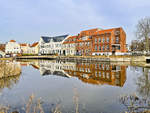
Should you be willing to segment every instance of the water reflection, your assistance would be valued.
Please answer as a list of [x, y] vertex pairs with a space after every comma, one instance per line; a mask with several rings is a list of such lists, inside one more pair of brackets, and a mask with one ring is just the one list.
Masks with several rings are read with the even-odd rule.
[[19, 62], [12, 62], [4, 61], [0, 61], [0, 90], [1, 90], [6, 87], [7, 88], [12, 88], [13, 85], [17, 83], [18, 83], [20, 77], [21, 71], [21, 66]]
[[137, 91], [139, 94], [140, 95], [143, 97], [147, 99], [150, 95], [150, 68], [143, 68], [143, 71], [141, 75], [137, 78], [137, 83], [136, 81], [137, 87]]
[[18, 62], [14, 61], [12, 62], [0, 61], [0, 89], [6, 88], [10, 88], [19, 81], [20, 76], [21, 72], [21, 66], [31, 66], [35, 69], [37, 69], [39, 70], [41, 75], [44, 76], [49, 75], [53, 76], [52, 75], [70, 78], [71, 77], [75, 77], [82, 81], [82, 82], [90, 84], [101, 85], [105, 84], [114, 86], [118, 86], [122, 87], [124, 84], [126, 80], [126, 68], [127, 66], [110, 65], [109, 63], [88, 63], [70, 62], [61, 62], [55, 61], [37, 60], [35, 61], [20, 61]]
[[46, 75], [54, 75], [66, 77], [76, 77], [80, 80], [85, 83], [99, 85], [105, 84], [114, 86], [118, 86], [122, 87], [124, 84], [126, 80], [126, 66], [120, 65], [122, 66], [117, 65], [113, 65], [109, 63], [103, 63], [105, 62], [99, 63], [91, 63], [67, 62], [49, 61], [38, 61], [38, 63], [32, 65], [34, 68], [39, 69], [41, 75], [45, 76]]

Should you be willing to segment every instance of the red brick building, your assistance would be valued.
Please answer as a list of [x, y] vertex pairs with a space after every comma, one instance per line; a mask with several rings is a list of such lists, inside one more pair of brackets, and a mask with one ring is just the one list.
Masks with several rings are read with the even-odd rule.
[[[75, 48], [72, 50], [70, 51], [74, 51], [76, 52], [72, 52], [76, 55], [88, 56], [89, 55], [114, 55], [112, 54], [118, 55], [122, 55], [127, 52], [126, 45], [126, 35], [123, 29], [120, 27], [121, 28], [117, 28], [107, 29], [106, 30], [95, 28], [97, 29], [93, 29], [82, 31], [76, 36], [72, 36], [67, 39], [63, 44], [66, 45], [67, 48], [70, 49], [69, 47], [74, 43], [75, 43]], [[65, 53], [70, 54], [72, 53], [68, 53], [69, 49], [68, 51], [67, 49]], [[73, 45], [72, 47], [74, 47]]]
[[79, 36], [78, 37], [76, 41], [76, 54], [79, 55], [84, 55], [82, 56], [87, 55], [92, 55], [93, 41], [92, 37], [95, 33], [99, 31], [101, 29], [95, 28], [97, 29], [92, 29], [79, 32], [81, 33], [77, 35]]
[[121, 55], [125, 53], [127, 51], [126, 46], [126, 35], [123, 29], [121, 28], [114, 28], [112, 29], [108, 29], [104, 30], [100, 29], [94, 29], [83, 31], [79, 34], [76, 43], [77, 43], [76, 46], [77, 54], [80, 55], [113, 55], [111, 54]]
[[125, 53], [126, 51], [127, 53], [126, 44], [126, 35], [123, 29], [121, 28], [112, 28], [114, 29], [101, 30], [97, 32], [95, 32], [95, 33], [92, 37], [93, 42], [92, 45], [93, 43], [92, 48], [92, 55], [104, 55], [102, 54], [109, 55], [115, 54], [117, 55], [121, 55]]

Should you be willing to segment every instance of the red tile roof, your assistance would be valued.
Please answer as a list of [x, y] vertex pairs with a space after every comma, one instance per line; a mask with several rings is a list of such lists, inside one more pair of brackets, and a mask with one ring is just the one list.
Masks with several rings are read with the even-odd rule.
[[27, 46], [27, 44], [25, 43], [21, 44], [19, 45], [21, 46]]
[[10, 40], [10, 42], [17, 42], [14, 40]]
[[34, 47], [38, 45], [38, 42], [36, 42], [32, 44], [31, 47]]

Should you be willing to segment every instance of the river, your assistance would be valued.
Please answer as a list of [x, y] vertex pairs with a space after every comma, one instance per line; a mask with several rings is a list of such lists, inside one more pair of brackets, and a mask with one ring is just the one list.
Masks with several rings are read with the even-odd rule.
[[30, 96], [34, 94], [33, 104], [36, 104], [36, 100], [40, 100], [42, 108], [45, 113], [53, 113], [57, 108], [63, 113], [119, 113], [128, 110], [126, 106], [120, 101], [120, 97], [124, 95], [136, 95], [140, 98], [148, 98], [150, 93], [150, 68], [146, 67], [138, 66], [134, 66], [129, 63], [121, 62], [117, 63], [113, 62], [99, 62], [93, 63], [71, 62], [63, 62], [52, 60], [26, 60], [22, 61], [0, 61], [0, 105], [10, 106], [10, 111], [16, 110], [24, 113]]

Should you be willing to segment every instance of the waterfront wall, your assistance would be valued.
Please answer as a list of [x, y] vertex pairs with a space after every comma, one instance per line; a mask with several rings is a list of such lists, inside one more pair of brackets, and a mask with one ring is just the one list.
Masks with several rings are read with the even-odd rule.
[[115, 61], [120, 62], [146, 62], [148, 58], [149, 60], [150, 58], [150, 57], [146, 56], [19, 56], [21, 57], [17, 57], [17, 59], [45, 59], [54, 60], [58, 60], [65, 61], [63, 60], [72, 61], [80, 61], [91, 62], [96, 61], [97, 63], [97, 61], [101, 62], [102, 61], [107, 62], [111, 61], [112, 62], [117, 62]]

